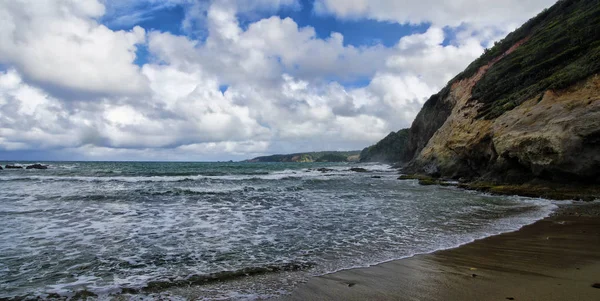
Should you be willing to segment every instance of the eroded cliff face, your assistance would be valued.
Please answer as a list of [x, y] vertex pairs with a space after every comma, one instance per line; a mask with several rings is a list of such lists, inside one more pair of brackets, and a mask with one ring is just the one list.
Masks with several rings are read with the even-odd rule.
[[535, 177], [558, 181], [565, 180], [571, 180], [589, 182], [600, 182], [600, 76], [596, 75], [567, 89], [557, 91], [547, 90], [541, 99], [530, 99], [515, 109], [504, 114], [494, 121], [491, 128], [492, 144], [499, 158], [495, 166], [505, 169], [515, 164], [519, 167], [528, 171]]
[[492, 120], [476, 118], [481, 104], [471, 100], [471, 89], [476, 82], [485, 72], [487, 65], [471, 78], [454, 83], [445, 101], [454, 105], [447, 119], [408, 166], [406, 171], [456, 179], [473, 180], [478, 179], [490, 181], [513, 183], [522, 183], [538, 178], [554, 181], [569, 181], [600, 182], [600, 76], [596, 75], [569, 88], [557, 91], [548, 90], [540, 97], [531, 98], [515, 108]]
[[471, 101], [472, 91], [475, 85], [493, 65], [518, 48], [527, 39], [523, 39], [514, 45], [501, 55], [482, 67], [471, 77], [453, 82], [450, 86], [445, 88], [445, 92], [435, 95], [438, 97], [436, 105], [429, 109], [426, 104], [413, 124], [410, 134], [419, 137], [426, 142], [421, 145], [415, 144], [415, 150], [412, 154], [416, 156], [407, 169], [414, 171], [436, 176], [444, 175], [455, 178], [481, 176], [481, 172], [489, 165], [496, 155], [491, 144], [490, 128], [492, 123], [490, 120], [477, 119], [478, 111], [483, 105], [476, 102]]
[[600, 183], [600, 43], [600, 0], [562, 0], [532, 19], [489, 50], [449, 83], [447, 87], [427, 101], [411, 127], [404, 160], [409, 161], [404, 173], [425, 174], [429, 176], [501, 183], [525, 183], [537, 179], [554, 182]]

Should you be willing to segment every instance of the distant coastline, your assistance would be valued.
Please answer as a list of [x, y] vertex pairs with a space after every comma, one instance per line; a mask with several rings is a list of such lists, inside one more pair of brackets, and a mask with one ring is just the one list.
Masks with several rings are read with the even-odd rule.
[[295, 162], [299, 163], [320, 162], [358, 162], [360, 158], [360, 151], [323, 151], [319, 152], [310, 152], [287, 154], [278, 154], [274, 155], [257, 157], [243, 161], [244, 162]]

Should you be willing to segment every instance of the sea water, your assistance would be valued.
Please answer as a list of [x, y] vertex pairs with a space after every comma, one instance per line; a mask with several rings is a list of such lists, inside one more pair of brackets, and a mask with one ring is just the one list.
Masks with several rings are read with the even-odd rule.
[[[556, 206], [546, 200], [509, 196], [492, 196], [451, 187], [421, 186], [415, 181], [398, 181], [398, 171], [386, 165], [331, 163], [162, 163], [120, 162], [47, 162], [48, 170], [0, 170], [0, 298], [72, 297], [85, 291], [102, 299], [115, 297], [138, 298], [165, 296], [170, 299], [196, 297], [207, 299], [262, 299], [288, 293], [309, 277], [348, 268], [364, 266], [456, 246], [481, 238], [517, 229], [549, 215]], [[351, 171], [355, 166], [367, 169], [364, 173]]]

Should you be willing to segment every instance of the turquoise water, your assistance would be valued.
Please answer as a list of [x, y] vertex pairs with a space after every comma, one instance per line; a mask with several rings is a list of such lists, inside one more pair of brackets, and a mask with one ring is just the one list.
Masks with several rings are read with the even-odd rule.
[[[167, 163], [90, 162], [47, 162], [49, 170], [0, 170], [0, 298], [30, 298], [60, 295], [68, 297], [83, 291], [92, 292], [102, 298], [117, 295], [133, 298], [166, 296], [170, 299], [181, 297], [182, 287], [200, 288], [206, 299], [251, 299], [271, 297], [286, 293], [310, 276], [358, 266], [363, 266], [460, 245], [478, 238], [513, 230], [547, 216], [555, 206], [546, 200], [485, 195], [444, 187], [420, 186], [415, 181], [399, 181], [397, 172], [386, 165], [282, 163]], [[351, 172], [350, 167], [368, 168], [368, 173]], [[319, 168], [332, 169], [322, 173]]]

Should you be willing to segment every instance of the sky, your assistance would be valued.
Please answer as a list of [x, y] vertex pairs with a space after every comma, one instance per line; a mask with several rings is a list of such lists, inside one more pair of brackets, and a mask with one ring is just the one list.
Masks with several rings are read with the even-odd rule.
[[556, 0], [419, 0], [13, 0], [0, 2], [0, 160], [88, 160], [197, 161], [240, 160], [267, 154], [330, 150], [359, 150], [378, 141], [390, 132], [409, 127], [424, 102], [495, 42], [544, 9], [554, 4]]

